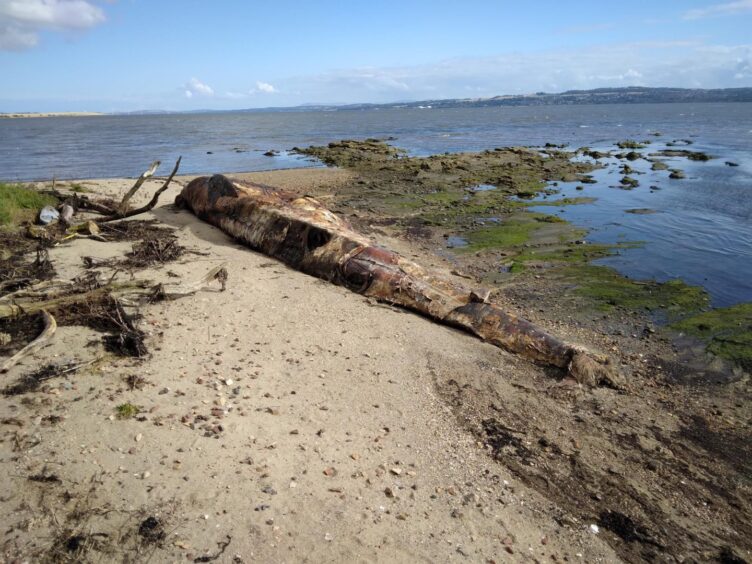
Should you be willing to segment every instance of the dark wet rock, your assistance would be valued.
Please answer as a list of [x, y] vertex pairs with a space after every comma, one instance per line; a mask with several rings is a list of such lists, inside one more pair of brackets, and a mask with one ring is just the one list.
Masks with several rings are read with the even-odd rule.
[[694, 161], [699, 161], [703, 162], [709, 160], [713, 157], [703, 152], [697, 151], [692, 151], [684, 149], [665, 149], [652, 154], [649, 156], [662, 157], [682, 157]]
[[671, 174], [670, 172], [669, 178], [674, 179], [682, 179], [686, 178], [686, 177], [683, 171], [679, 169], [671, 169]]
[[594, 150], [585, 150], [587, 151], [583, 151], [583, 154], [592, 158], [596, 160], [602, 159], [610, 156], [610, 154]]
[[738, 167], [739, 165], [740, 164], [730, 161], [725, 161], [725, 165], [727, 166], [734, 167]]
[[626, 159], [630, 161], [634, 161], [639, 159], [643, 157], [641, 154], [634, 151], [630, 151], [623, 157]]
[[271, 150], [264, 152], [263, 155], [269, 157], [273, 157], [278, 156], [279, 152], [274, 150]]
[[629, 176], [624, 176], [620, 181], [621, 185], [630, 188], [635, 188], [639, 186], [639, 181]]
[[657, 213], [656, 210], [648, 208], [635, 208], [633, 209], [627, 209], [626, 212], [627, 213], [638, 215], [645, 215]]

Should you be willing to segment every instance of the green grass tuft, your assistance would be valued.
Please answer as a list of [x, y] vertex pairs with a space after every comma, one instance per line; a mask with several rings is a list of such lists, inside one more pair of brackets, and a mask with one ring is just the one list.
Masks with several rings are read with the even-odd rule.
[[54, 205], [58, 203], [54, 197], [42, 194], [32, 188], [17, 184], [12, 184], [0, 183], [0, 226], [6, 226], [17, 225], [24, 221], [33, 219], [40, 209], [47, 205]]
[[141, 409], [137, 406], [133, 404], [127, 402], [117, 406], [115, 409], [116, 413], [118, 419], [128, 419], [134, 417], [140, 413]]

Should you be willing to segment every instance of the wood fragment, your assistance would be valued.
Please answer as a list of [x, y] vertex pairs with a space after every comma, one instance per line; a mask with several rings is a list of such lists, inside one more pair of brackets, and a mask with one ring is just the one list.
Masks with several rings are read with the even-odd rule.
[[452, 281], [434, 276], [418, 265], [389, 250], [375, 246], [363, 235], [354, 231], [348, 222], [333, 213], [316, 200], [252, 183], [231, 180], [221, 175], [196, 178], [185, 186], [175, 203], [189, 209], [200, 218], [216, 226], [253, 249], [278, 259], [299, 270], [346, 287], [355, 292], [416, 311], [443, 323], [464, 329], [497, 346], [522, 355], [531, 360], [563, 368], [579, 382], [591, 385], [605, 383], [617, 386], [618, 374], [607, 357], [554, 337], [531, 323], [487, 301], [487, 293], [469, 289]]
[[131, 188], [122, 199], [117, 209], [118, 214], [122, 214], [126, 212], [128, 208], [128, 204], [130, 200], [140, 188], [146, 180], [154, 174], [161, 163], [159, 160], [155, 160], [146, 171], [142, 173]]
[[4, 363], [0, 369], [0, 373], [5, 373], [22, 359], [30, 355], [38, 350], [50, 341], [56, 330], [57, 324], [53, 316], [45, 310], [41, 310], [44, 323], [44, 328], [38, 337], [19, 351]]
[[149, 202], [145, 205], [134, 210], [123, 210], [119, 207], [117, 213], [113, 215], [100, 220], [100, 222], [108, 222], [131, 217], [147, 212], [154, 208], [158, 202], [159, 196], [165, 191], [166, 191], [179, 168], [183, 156], [179, 156], [170, 174], [159, 189], [155, 193]]
[[86, 303], [98, 303], [109, 297], [137, 305], [154, 301], [155, 295], [162, 299], [176, 299], [193, 294], [205, 288], [216, 279], [224, 289], [227, 278], [227, 272], [223, 264], [209, 270], [201, 279], [189, 285], [173, 284], [157, 284], [148, 280], [130, 280], [119, 282], [114, 279], [115, 275], [108, 280], [98, 279], [87, 285], [78, 280], [67, 282], [56, 280], [43, 282], [37, 285], [0, 298], [0, 319], [16, 317], [33, 314], [43, 311], [55, 311]]

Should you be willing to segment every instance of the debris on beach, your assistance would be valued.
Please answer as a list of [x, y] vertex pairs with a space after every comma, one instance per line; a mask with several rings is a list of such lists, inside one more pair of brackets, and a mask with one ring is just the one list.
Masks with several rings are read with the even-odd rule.
[[536, 361], [566, 369], [576, 381], [589, 385], [617, 385], [617, 374], [608, 357], [589, 351], [583, 347], [562, 341], [530, 323], [479, 297], [488, 295], [433, 276], [420, 266], [391, 251], [372, 245], [368, 238], [353, 230], [349, 223], [310, 197], [302, 197], [266, 186], [231, 180], [221, 175], [201, 177], [190, 182], [176, 199], [176, 204], [189, 209], [200, 218], [220, 228], [253, 249], [278, 259], [304, 272], [346, 287], [357, 293], [411, 309], [446, 324], [464, 329], [491, 343]]
[[[160, 165], [156, 160], [136, 181], [119, 203], [106, 200], [92, 200], [80, 193], [69, 195], [52, 190], [51, 197], [60, 202], [61, 214], [52, 204], [43, 208], [39, 215], [46, 225], [42, 227], [28, 225], [26, 232], [8, 230], [0, 233], [0, 243], [9, 250], [3, 254], [0, 275], [0, 354], [13, 354], [0, 367], [0, 372], [6, 372], [21, 360], [45, 345], [52, 339], [58, 325], [86, 326], [104, 333], [103, 343], [106, 350], [120, 356], [144, 358], [148, 353], [145, 341], [146, 334], [138, 327], [139, 313], [129, 311], [133, 306], [192, 295], [216, 279], [225, 288], [228, 273], [222, 265], [212, 268], [204, 277], [192, 284], [159, 284], [143, 279], [121, 280], [117, 272], [125, 269], [131, 273], [135, 270], [176, 260], [186, 251], [178, 242], [171, 229], [148, 222], [134, 221], [118, 222], [152, 210], [178, 170], [180, 163], [179, 157], [171, 173], [145, 206], [132, 209], [128, 202]], [[114, 272], [105, 277], [101, 272], [89, 271], [69, 281], [53, 278], [55, 273], [47, 248], [80, 237], [84, 233], [100, 242], [139, 239], [124, 259], [83, 258], [85, 269], [113, 268]], [[50, 369], [21, 384], [19, 390], [36, 386], [44, 379], [59, 375], [57, 369]], [[78, 212], [88, 214], [81, 222], [72, 223]], [[36, 246], [35, 259], [29, 262], [28, 256]]]

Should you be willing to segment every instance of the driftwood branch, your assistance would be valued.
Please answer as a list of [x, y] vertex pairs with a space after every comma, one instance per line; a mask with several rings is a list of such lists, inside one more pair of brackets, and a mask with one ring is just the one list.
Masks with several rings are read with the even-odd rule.
[[44, 322], [44, 327], [39, 336], [30, 343], [24, 347], [4, 363], [0, 369], [0, 373], [5, 373], [22, 359], [27, 356], [38, 350], [50, 341], [56, 330], [57, 324], [54, 317], [49, 313], [45, 309], [41, 310]]
[[137, 304], [148, 303], [158, 299], [176, 299], [193, 294], [203, 289], [216, 279], [224, 289], [227, 273], [223, 264], [213, 268], [197, 282], [187, 285], [169, 285], [157, 284], [148, 280], [131, 280], [120, 282], [111, 279], [102, 285], [82, 289], [81, 283], [76, 281], [53, 285], [46, 282], [13, 295], [12, 299], [4, 298], [0, 300], [0, 319], [29, 315], [40, 312], [64, 310], [78, 304], [97, 303], [109, 297]]
[[170, 183], [177, 172], [181, 163], [182, 157], [178, 157], [172, 171], [169, 176], [158, 190], [154, 194], [150, 201], [146, 205], [134, 210], [124, 211], [122, 209], [122, 202], [118, 209], [117, 213], [105, 218], [101, 219], [99, 223], [113, 221], [127, 218], [147, 212], [154, 208], [158, 202], [159, 196], [169, 187]]
[[228, 275], [224, 264], [213, 268], [199, 280], [191, 284], [183, 285], [163, 286], [163, 294], [166, 299], [175, 299], [193, 294], [209, 285], [212, 281], [217, 280], [221, 285], [220, 291], [224, 291], [226, 286], [226, 282]]
[[167, 190], [178, 170], [183, 157], [178, 157], [171, 173], [155, 193], [147, 204], [137, 209], [129, 210], [127, 204], [148, 178], [152, 177], [161, 161], [154, 161], [149, 169], [142, 174], [121, 201], [116, 210], [103, 204], [89, 200], [88, 198], [75, 195], [71, 197], [54, 190], [48, 192], [60, 199], [70, 202], [75, 208], [98, 213], [104, 217], [97, 219], [96, 222], [91, 220], [76, 224], [68, 225], [67, 234], [89, 233], [90, 237], [96, 238], [98, 234], [98, 228], [97, 223], [103, 223], [120, 220], [142, 214], [151, 210], [155, 207], [162, 193]]
[[126, 212], [128, 208], [128, 204], [130, 200], [148, 178], [150, 178], [154, 174], [161, 163], [159, 160], [155, 160], [145, 172], [141, 174], [129, 191], [125, 195], [118, 206], [117, 211], [118, 214], [122, 214]]

